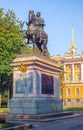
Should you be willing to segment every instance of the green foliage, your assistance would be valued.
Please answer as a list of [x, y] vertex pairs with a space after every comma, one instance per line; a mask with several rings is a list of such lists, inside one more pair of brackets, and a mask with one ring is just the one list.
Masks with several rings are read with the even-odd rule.
[[83, 111], [83, 107], [72, 107], [70, 108], [64, 108], [65, 111]]
[[30, 47], [26, 44], [25, 39], [22, 39], [21, 45], [21, 49], [20, 54], [28, 54], [32, 53], [33, 49], [32, 48], [28, 48]]
[[8, 10], [5, 14], [3, 9], [2, 9], [0, 9], [0, 74], [6, 74], [6, 72], [9, 76], [11, 73], [11, 67], [9, 66], [10, 62], [12, 62], [16, 55], [22, 53], [30, 53], [31, 51], [32, 50], [28, 48], [25, 42], [24, 46], [26, 47], [21, 47], [20, 44], [21, 41], [23, 36], [23, 31], [24, 33], [23, 28], [24, 22], [23, 22], [16, 18], [15, 13], [13, 11], [9, 10]]
[[[17, 54], [21, 54], [30, 53], [31, 51], [32, 50], [28, 48], [26, 44], [26, 41], [21, 37], [23, 37], [24, 29], [23, 31], [24, 22], [19, 20], [20, 19], [17, 19], [15, 14], [12, 10], [8, 10], [6, 13], [4, 10], [5, 9], [0, 8], [0, 93], [7, 90], [11, 85], [10, 81], [11, 83], [10, 79], [9, 79], [12, 74], [12, 67], [10, 67], [10, 64], [16, 56]], [[20, 44], [22, 40], [24, 45], [25, 46], [21, 46]]]
[[0, 108], [0, 111], [9, 111], [8, 108]]
[[21, 24], [23, 25], [23, 22], [20, 21], [16, 19], [16, 17], [14, 13], [12, 13], [14, 12], [9, 10], [5, 13], [4, 14], [3, 9], [0, 9], [0, 74], [6, 73], [10, 75], [11, 69], [11, 67], [9, 65], [10, 62], [15, 58], [16, 54], [20, 53], [21, 48], [20, 45], [21, 38], [22, 34], [20, 31], [21, 27], [22, 29]]
[[0, 123], [0, 129], [3, 128], [7, 128], [15, 126], [15, 124], [13, 123]]

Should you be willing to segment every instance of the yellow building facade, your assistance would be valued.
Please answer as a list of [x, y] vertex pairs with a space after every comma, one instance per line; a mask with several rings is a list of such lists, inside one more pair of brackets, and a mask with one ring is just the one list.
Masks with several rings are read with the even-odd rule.
[[55, 58], [58, 62], [60, 64], [63, 66], [63, 70], [64, 74], [63, 73], [64, 78], [63, 83], [63, 91], [62, 89], [63, 93], [62, 97], [63, 99], [63, 105], [67, 107], [76, 107], [83, 106], [83, 52], [81, 55], [77, 54], [76, 48], [74, 40], [74, 29], [72, 26], [72, 41], [70, 51], [69, 53], [65, 53], [64, 56], [65, 57], [56, 56]]

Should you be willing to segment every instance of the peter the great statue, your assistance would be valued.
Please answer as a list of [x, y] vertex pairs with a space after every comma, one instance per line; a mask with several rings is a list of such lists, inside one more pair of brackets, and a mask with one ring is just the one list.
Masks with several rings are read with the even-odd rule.
[[48, 53], [47, 48], [48, 35], [45, 33], [44, 28], [45, 25], [44, 20], [45, 19], [41, 18], [41, 13], [39, 12], [37, 12], [35, 16], [34, 11], [29, 10], [31, 11], [29, 11], [29, 16], [27, 25], [28, 27], [24, 36], [24, 38], [27, 38], [27, 42], [29, 45], [29, 40], [31, 40], [33, 44], [33, 49], [35, 46], [36, 45], [40, 53], [44, 55], [45, 57]]

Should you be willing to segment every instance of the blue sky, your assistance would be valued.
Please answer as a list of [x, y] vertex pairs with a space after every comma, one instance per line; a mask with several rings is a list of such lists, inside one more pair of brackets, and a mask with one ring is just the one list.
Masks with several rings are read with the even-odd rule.
[[[41, 16], [44, 18], [46, 26], [45, 25], [45, 30], [48, 35], [48, 49], [51, 54], [55, 56], [55, 55], [59, 54], [62, 56], [63, 56], [65, 52], [69, 52], [69, 50], [71, 43], [72, 29], [72, 25], [74, 25], [74, 28], [75, 42], [78, 54], [82, 54], [81, 53], [83, 50], [83, 0], [0, 0], [0, 8], [4, 8], [5, 12], [6, 11], [9, 9], [13, 10], [15, 13], [17, 18], [21, 19], [19, 20], [27, 21], [28, 19], [28, 14], [29, 10], [34, 10], [35, 14], [37, 11], [41, 12]], [[27, 29], [27, 27], [25, 24], [25, 29]]]

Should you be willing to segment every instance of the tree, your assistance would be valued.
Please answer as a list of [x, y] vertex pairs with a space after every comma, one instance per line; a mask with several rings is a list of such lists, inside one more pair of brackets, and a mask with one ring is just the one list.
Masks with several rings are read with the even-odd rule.
[[[19, 54], [23, 53], [24, 50], [24, 53], [28, 53], [30, 52], [30, 50], [26, 45], [26, 43], [24, 43], [25, 48], [20, 45], [20, 43], [22, 39], [24, 31], [23, 29], [24, 23], [25, 22], [21, 21], [20, 20], [16, 18], [15, 13], [11, 10], [6, 11], [8, 12], [4, 12], [4, 9], [1, 8], [0, 11], [0, 93], [2, 93], [5, 89], [10, 88], [11, 84], [9, 84], [12, 82], [9, 79], [11, 79], [10, 77], [12, 74], [12, 67], [10, 67], [10, 64], [16, 56], [18, 54]], [[9, 81], [10, 81], [10, 83], [8, 83]]]
[[5, 12], [4, 14], [3, 9], [0, 9], [0, 72], [1, 74], [6, 73], [10, 75], [11, 69], [9, 65], [9, 64], [13, 59], [14, 57], [15, 59], [16, 54], [20, 53], [21, 48], [20, 45], [21, 37], [22, 33], [20, 33], [20, 29], [22, 29], [19, 27], [23, 26], [20, 24], [24, 24], [20, 22], [22, 21], [18, 21], [16, 18], [14, 13], [13, 12], [13, 11], [8, 10], [6, 14]]

